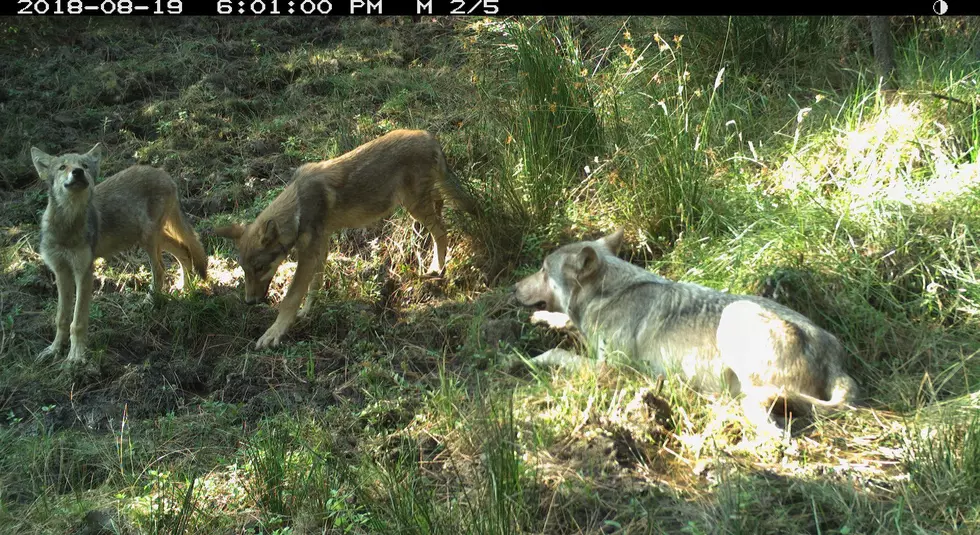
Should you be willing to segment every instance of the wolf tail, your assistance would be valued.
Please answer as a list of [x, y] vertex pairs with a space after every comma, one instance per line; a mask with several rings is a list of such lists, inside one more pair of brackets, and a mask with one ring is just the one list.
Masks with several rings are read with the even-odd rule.
[[855, 380], [841, 370], [829, 382], [827, 389], [829, 399], [825, 400], [797, 392], [791, 396], [809, 405], [813, 413], [821, 415], [828, 415], [843, 409], [853, 408], [858, 392], [858, 386]]
[[440, 192], [444, 195], [458, 208], [474, 216], [479, 216], [481, 212], [480, 206], [475, 198], [465, 190], [459, 177], [449, 169], [444, 153], [440, 147], [440, 161], [442, 180], [438, 181], [437, 186]]
[[[190, 266], [185, 265], [186, 260], [189, 260], [195, 273], [203, 280], [207, 279], [208, 257], [202, 244], [183, 209], [178, 204], [174, 208], [167, 220], [164, 231], [168, 239], [167, 247], [175, 254], [185, 270]], [[177, 248], [180, 251], [172, 251]]]
[[845, 373], [840, 372], [831, 380], [828, 386], [829, 400], [824, 402], [824, 406], [831, 409], [839, 409], [853, 404], [857, 396], [858, 387], [856, 381]]
[[474, 216], [479, 216], [481, 212], [480, 207], [476, 200], [469, 193], [465, 191], [458, 177], [451, 171], [447, 167], [444, 181], [441, 190], [453, 203], [456, 207]]

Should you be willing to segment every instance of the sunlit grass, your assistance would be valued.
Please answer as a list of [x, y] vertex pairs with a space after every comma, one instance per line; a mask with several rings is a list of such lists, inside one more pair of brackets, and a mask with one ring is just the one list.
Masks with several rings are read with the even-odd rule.
[[[209, 281], [181, 289], [178, 264], [166, 255], [169, 298], [148, 308], [135, 298], [150, 286], [148, 263], [140, 250], [97, 264], [91, 346], [102, 362], [99, 376], [87, 383], [59, 374], [57, 361], [33, 361], [53, 335], [54, 285], [36, 250], [41, 188], [13, 190], [0, 217], [0, 532], [231, 533], [826, 533], [955, 532], [976, 525], [978, 337], [980, 302], [977, 73], [968, 27], [941, 21], [899, 41], [903, 91], [879, 89], [850, 18], [749, 19], [461, 19], [430, 21], [356, 19], [332, 22], [188, 20], [112, 29], [113, 21], [94, 23], [55, 60], [64, 32], [42, 22], [0, 22], [7, 36], [35, 55], [9, 58], [12, 86], [29, 77], [34, 93], [9, 92], [5, 104], [16, 122], [44, 140], [98, 137], [113, 147], [108, 165], [162, 164], [174, 175], [209, 252]], [[535, 370], [513, 364], [557, 345], [582, 349], [570, 335], [531, 326], [507, 290], [558, 244], [615, 228], [627, 228], [626, 257], [662, 275], [731, 292], [767, 295], [803, 313], [841, 338], [865, 405], [763, 443], [746, 427], [737, 398], [697, 393], [671, 376], [660, 380], [624, 363], [575, 371]], [[337, 155], [397, 126], [436, 131], [452, 166], [491, 216], [477, 220], [449, 211], [450, 263], [441, 279], [422, 277], [431, 241], [401, 211], [375, 228], [338, 232], [327, 262], [323, 296], [280, 348], [254, 352], [295, 272], [295, 257], [284, 262], [271, 285], [269, 306], [248, 307], [240, 298], [243, 274], [230, 244], [207, 233], [215, 224], [253, 219], [281, 190], [296, 164]], [[19, 188], [33, 170], [14, 143], [5, 155]], [[113, 63], [101, 53], [118, 48], [130, 55]]]

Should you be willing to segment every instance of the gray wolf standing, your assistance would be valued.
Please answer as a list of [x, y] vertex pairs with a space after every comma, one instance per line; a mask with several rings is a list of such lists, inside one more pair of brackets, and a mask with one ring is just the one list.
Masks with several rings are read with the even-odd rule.
[[161, 290], [164, 277], [161, 250], [173, 254], [181, 264], [185, 285], [189, 286], [192, 269], [204, 280], [207, 275], [207, 257], [203, 247], [180, 207], [177, 186], [171, 177], [162, 170], [146, 166], [132, 166], [95, 185], [103, 152], [98, 144], [86, 154], [49, 155], [35, 147], [31, 148], [32, 159], [40, 178], [48, 185], [48, 203], [41, 222], [40, 252], [45, 264], [55, 273], [58, 297], [55, 341], [40, 354], [42, 358], [59, 353], [71, 336], [66, 365], [84, 364], [90, 303], [92, 294], [93, 263], [96, 258], [107, 257], [138, 244], [149, 256], [152, 278], [151, 296]]
[[[286, 294], [280, 304], [277, 319], [257, 342], [256, 348], [276, 347], [293, 322], [307, 312], [322, 284], [324, 260], [328, 252], [330, 234], [338, 229], [365, 227], [392, 213], [397, 206], [402, 206], [433, 236], [434, 248], [430, 272], [441, 272], [444, 268], [448, 239], [441, 213], [445, 196], [460, 208], [472, 214], [478, 213], [477, 205], [463, 191], [448, 168], [441, 146], [432, 134], [418, 130], [395, 130], [331, 160], [304, 164], [297, 169], [289, 185], [249, 225], [233, 224], [214, 229], [217, 235], [234, 240], [245, 277], [245, 299], [250, 305], [264, 299], [276, 270], [293, 248], [297, 250], [297, 268]], [[299, 304], [305, 292], [306, 299], [301, 313]]]
[[[812, 411], [842, 408], [854, 401], [858, 384], [843, 370], [843, 348], [837, 339], [802, 315], [769, 299], [753, 296], [728, 294], [695, 284], [669, 281], [617, 257], [623, 237], [622, 230], [595, 241], [584, 241], [563, 246], [547, 256], [540, 271], [516, 283], [516, 296], [521, 304], [545, 309], [536, 319], [561, 324], [564, 317], [600, 350], [600, 360], [608, 351], [619, 351], [656, 373], [675, 372], [700, 391], [728, 391], [733, 395], [744, 393], [743, 405], [747, 418], [760, 425], [768, 421], [768, 405], [779, 397], [792, 407]], [[551, 350], [533, 359], [542, 364], [579, 364], [581, 358], [561, 350]]]

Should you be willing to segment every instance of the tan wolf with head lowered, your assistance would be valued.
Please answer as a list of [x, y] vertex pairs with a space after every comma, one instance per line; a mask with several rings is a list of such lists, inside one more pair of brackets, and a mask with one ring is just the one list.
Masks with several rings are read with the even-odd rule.
[[96, 258], [107, 257], [136, 245], [145, 250], [150, 260], [152, 279], [151, 295], [161, 291], [164, 278], [161, 250], [173, 254], [181, 264], [185, 285], [189, 284], [192, 269], [203, 279], [207, 276], [207, 254], [180, 207], [177, 185], [165, 171], [147, 166], [132, 166], [95, 185], [103, 152], [98, 144], [86, 154], [49, 155], [33, 146], [31, 150], [32, 160], [40, 177], [48, 185], [48, 203], [41, 222], [40, 252], [45, 264], [55, 273], [58, 297], [55, 341], [40, 354], [40, 358], [59, 353], [68, 341], [70, 328], [70, 349], [66, 363], [72, 365], [84, 363], [86, 346], [89, 309], [92, 293], [93, 263]]
[[[336, 158], [302, 165], [296, 170], [290, 183], [250, 225], [233, 224], [215, 229], [215, 233], [235, 241], [245, 277], [245, 299], [250, 305], [264, 299], [276, 270], [294, 247], [297, 252], [296, 272], [280, 305], [277, 319], [258, 341], [255, 348], [275, 347], [298, 316], [307, 313], [322, 283], [324, 262], [328, 251], [330, 234], [338, 229], [365, 227], [392, 213], [397, 206], [402, 206], [433, 236], [434, 248], [430, 271], [439, 273], [444, 269], [448, 240], [441, 214], [444, 196], [469, 213], [477, 214], [477, 206], [463, 191], [448, 167], [441, 146], [432, 134], [418, 130], [395, 130]], [[301, 313], [299, 306], [305, 292], [307, 297]]]
[[[742, 403], [748, 419], [763, 426], [768, 422], [768, 405], [780, 398], [793, 408], [821, 412], [846, 407], [857, 396], [857, 384], [843, 368], [844, 351], [837, 338], [800, 314], [767, 298], [729, 294], [695, 284], [669, 281], [617, 257], [624, 233], [620, 230], [601, 239], [565, 245], [547, 256], [540, 271], [516, 283], [516, 297], [522, 305], [541, 307], [549, 313], [535, 312], [536, 318], [554, 324], [556, 317], [570, 320], [600, 352], [599, 359], [610, 351], [619, 351], [655, 373], [676, 372], [698, 390], [747, 394]], [[561, 350], [552, 350], [536, 357], [537, 363], [578, 365], [581, 358]]]

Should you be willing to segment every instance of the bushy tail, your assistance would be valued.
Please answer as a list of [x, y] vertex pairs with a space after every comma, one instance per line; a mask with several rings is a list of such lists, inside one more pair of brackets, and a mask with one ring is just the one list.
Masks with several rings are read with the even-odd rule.
[[829, 400], [824, 400], [800, 393], [795, 393], [791, 397], [808, 404], [814, 413], [821, 415], [828, 415], [843, 409], [853, 408], [859, 388], [855, 380], [845, 373], [841, 372], [833, 377], [827, 386]]
[[481, 215], [480, 205], [464, 188], [459, 178], [448, 166], [443, 152], [440, 147], [440, 162], [442, 170], [442, 179], [438, 182], [437, 186], [440, 192], [454, 204], [457, 208], [475, 216]]
[[474, 216], [479, 216], [481, 212], [479, 205], [473, 197], [463, 189], [458, 177], [452, 171], [447, 168], [444, 181], [441, 188], [441, 192], [458, 208]]
[[192, 263], [195, 272], [202, 281], [207, 279], [208, 258], [204, 247], [190, 223], [184, 210], [178, 205], [174, 209], [175, 214], [168, 218], [164, 231], [168, 237], [186, 252]]
[[825, 406], [834, 409], [843, 407], [854, 404], [857, 398], [858, 388], [856, 381], [845, 373], [841, 372], [833, 378], [828, 386], [830, 397]]

